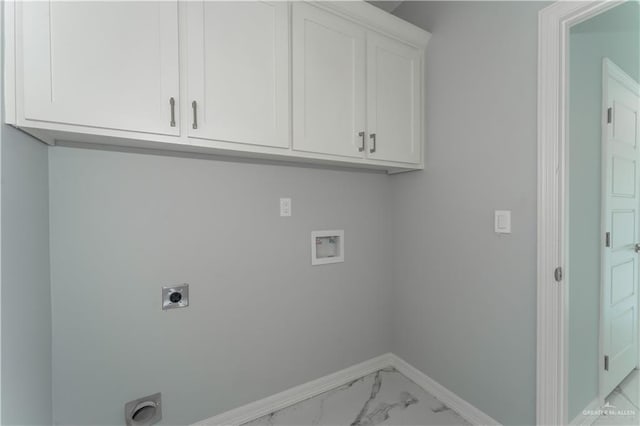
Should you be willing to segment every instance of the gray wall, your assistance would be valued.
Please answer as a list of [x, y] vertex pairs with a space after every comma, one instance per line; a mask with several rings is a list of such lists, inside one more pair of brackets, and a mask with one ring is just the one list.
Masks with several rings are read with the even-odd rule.
[[[546, 2], [405, 2], [395, 14], [433, 32], [428, 51], [427, 80], [427, 171], [393, 176], [248, 164], [64, 148], [51, 149], [49, 164], [54, 378], [54, 420], [59, 424], [121, 424], [123, 402], [145, 394], [163, 391], [166, 424], [182, 424], [196, 421], [386, 352], [390, 349], [505, 425], [535, 423], [535, 288], [536, 86], [537, 12]], [[314, 267], [309, 266], [309, 231], [330, 228], [346, 229], [346, 264]], [[193, 304], [187, 309], [165, 312], [159, 309], [161, 285], [190, 282]], [[513, 209], [513, 234], [500, 237], [492, 233], [494, 209]], [[293, 218], [278, 218], [278, 197], [293, 197]]]
[[1, 385], [2, 425], [51, 425], [52, 407], [51, 324], [49, 254], [48, 185], [47, 147], [13, 128], [3, 125], [0, 136], [2, 185], [0, 189], [1, 203], [1, 321]]
[[[51, 309], [49, 255], [48, 186], [48, 159], [46, 146], [23, 133], [5, 124], [0, 124], [0, 262], [1, 266], [0, 281], [0, 425], [52, 425]], [[4, 115], [3, 87], [0, 83], [0, 116]], [[2, 57], [0, 53], [0, 70], [3, 70]], [[4, 8], [0, 4], [0, 16]]]
[[570, 128], [569, 155], [569, 230], [570, 234], [569, 285], [570, 289], [569, 302], [569, 419], [573, 418], [598, 396], [600, 282], [601, 200], [601, 133], [602, 95], [602, 58], [608, 57], [635, 79], [640, 81], [640, 7], [638, 2], [628, 2], [572, 28], [570, 36], [570, 98], [569, 121]]
[[[52, 294], [53, 304], [54, 417], [57, 424], [121, 424], [123, 402], [162, 390], [164, 403], [164, 424], [188, 424], [358, 363], [390, 350], [390, 300], [391, 268], [388, 205], [389, 177], [378, 174], [237, 163], [57, 147], [50, 152]], [[311, 230], [345, 229], [345, 263], [311, 267], [310, 262], [310, 234]], [[160, 308], [161, 286], [189, 282], [192, 305], [186, 309], [163, 312]], [[283, 196], [293, 197], [293, 217], [279, 218], [279, 198]]]
[[[426, 69], [427, 117], [426, 170], [392, 177], [394, 256], [394, 332], [393, 351], [457, 394], [502, 423], [510, 425], [535, 423], [536, 283], [536, 153], [537, 11], [548, 4], [542, 2], [405, 2], [393, 13], [434, 33], [428, 48]], [[512, 209], [513, 234], [498, 237], [493, 231], [493, 211], [497, 209]]]

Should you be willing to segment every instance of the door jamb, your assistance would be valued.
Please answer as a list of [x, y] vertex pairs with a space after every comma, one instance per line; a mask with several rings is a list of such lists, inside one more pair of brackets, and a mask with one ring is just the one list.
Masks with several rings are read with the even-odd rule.
[[565, 281], [555, 281], [554, 274], [557, 267], [565, 267], [567, 260], [567, 207], [566, 186], [568, 167], [566, 155], [567, 151], [568, 35], [571, 26], [595, 16], [624, 2], [619, 0], [591, 0], [583, 2], [558, 1], [540, 11], [538, 21], [538, 160], [537, 257], [537, 328], [536, 417], [538, 425], [567, 425], [567, 384], [568, 373], [566, 356], [567, 350], [568, 289]]

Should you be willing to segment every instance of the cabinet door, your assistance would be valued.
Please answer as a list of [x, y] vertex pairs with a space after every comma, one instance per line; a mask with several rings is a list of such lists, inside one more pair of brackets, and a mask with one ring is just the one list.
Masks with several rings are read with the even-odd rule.
[[421, 65], [420, 50], [370, 31], [367, 37], [368, 60], [367, 73], [367, 126], [369, 134], [367, 156], [372, 159], [411, 163], [421, 163], [421, 119], [420, 115], [421, 93], [420, 69]]
[[292, 26], [293, 50], [292, 57], [293, 75], [293, 146], [295, 150], [352, 157], [363, 157], [363, 137], [358, 134], [365, 131], [365, 30], [351, 22], [307, 4], [296, 2], [293, 6]]
[[189, 112], [189, 136], [220, 141], [289, 148], [289, 85], [288, 4], [284, 2], [252, 1], [206, 1], [202, 2], [189, 2], [187, 6], [188, 56], [188, 101], [191, 108]]
[[178, 126], [172, 124], [170, 98], [174, 98], [174, 117], [178, 116], [179, 73], [178, 40], [178, 14], [176, 1], [141, 2], [92, 2], [51, 1], [47, 2], [22, 2], [18, 50], [22, 56], [23, 119], [111, 129], [172, 135], [178, 135]]

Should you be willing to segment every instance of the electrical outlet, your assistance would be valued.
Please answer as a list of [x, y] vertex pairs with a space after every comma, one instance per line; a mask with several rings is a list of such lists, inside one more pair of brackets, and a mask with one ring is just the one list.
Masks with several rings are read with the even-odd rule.
[[179, 308], [183, 308], [189, 306], [189, 285], [185, 283], [185, 284], [175, 286], [165, 287], [162, 288], [162, 310], [165, 310]]

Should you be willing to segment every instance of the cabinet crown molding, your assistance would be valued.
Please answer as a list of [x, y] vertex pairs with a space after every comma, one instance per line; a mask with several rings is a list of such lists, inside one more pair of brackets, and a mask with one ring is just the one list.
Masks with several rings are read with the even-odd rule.
[[378, 8], [364, 1], [330, 1], [316, 0], [306, 2], [344, 16], [366, 26], [370, 29], [398, 39], [398, 40], [419, 48], [425, 49], [431, 36], [431, 33], [419, 27]]

